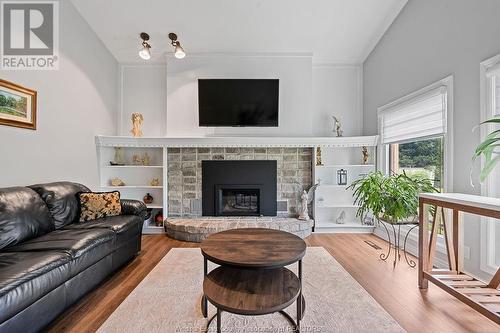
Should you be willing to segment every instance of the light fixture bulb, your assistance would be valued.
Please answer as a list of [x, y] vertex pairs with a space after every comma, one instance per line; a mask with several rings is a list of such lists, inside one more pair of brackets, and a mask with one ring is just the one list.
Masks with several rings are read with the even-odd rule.
[[175, 47], [175, 51], [174, 56], [179, 59], [185, 58], [186, 54], [183, 48], [181, 47], [179, 42], [177, 42], [177, 45]]
[[149, 60], [151, 58], [151, 54], [149, 45], [145, 44], [147, 45], [143, 45], [143, 48], [139, 51], [139, 55], [142, 59], [147, 60]]

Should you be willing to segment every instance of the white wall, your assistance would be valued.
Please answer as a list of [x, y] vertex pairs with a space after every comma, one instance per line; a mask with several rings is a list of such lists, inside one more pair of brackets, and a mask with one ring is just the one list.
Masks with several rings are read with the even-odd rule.
[[[168, 59], [167, 72], [167, 136], [209, 135], [268, 135], [272, 136], [289, 135], [312, 135], [311, 109], [312, 77], [312, 56], [306, 56], [213, 56], [187, 56], [184, 60]], [[204, 128], [198, 126], [197, 78], [280, 78], [280, 91], [279, 128]]]
[[361, 66], [355, 65], [313, 65], [312, 79], [312, 108], [313, 136], [332, 136], [333, 128], [332, 114], [340, 119], [345, 136], [351, 136], [362, 135], [363, 129], [362, 98], [362, 70]]
[[[345, 135], [361, 135], [363, 126], [362, 117], [362, 71], [359, 65], [313, 65], [309, 55], [258, 55], [211, 55], [190, 55], [181, 61], [169, 56], [166, 65], [156, 65], [138, 64], [121, 66], [120, 91], [120, 116], [118, 121], [119, 133], [123, 135], [129, 135], [131, 112], [142, 112], [145, 118], [143, 128], [145, 136], [209, 136], [218, 135], [321, 136], [333, 136], [331, 114], [341, 117]], [[280, 119], [278, 128], [207, 128], [198, 126], [197, 78], [280, 78]]]
[[0, 126], [0, 187], [20, 185], [28, 185], [32, 183], [65, 180], [80, 182], [94, 188], [98, 188], [98, 177], [94, 136], [98, 134], [116, 135], [116, 113], [118, 66], [116, 61], [75, 9], [69, 1], [61, 1], [59, 9], [60, 17], [60, 62], [58, 71], [0, 71], [1, 78], [38, 91], [37, 126], [36, 131], [4, 126]]
[[[364, 134], [375, 134], [377, 130], [377, 108], [389, 102], [452, 74], [454, 78], [454, 132], [453, 187], [455, 192], [479, 194], [480, 186], [472, 188], [469, 183], [469, 170], [471, 157], [475, 147], [479, 142], [479, 132], [472, 133], [472, 128], [480, 122], [479, 99], [479, 65], [481, 61], [500, 53], [500, 46], [498, 34], [500, 30], [500, 2], [496, 0], [415, 0], [409, 2], [364, 63]], [[465, 260], [466, 270], [484, 276], [479, 270], [479, 222], [470, 220], [465, 227], [465, 244], [471, 247], [471, 260]]]
[[139, 64], [137, 65], [120, 65], [120, 74], [119, 129], [119, 135], [129, 136], [131, 127], [131, 114], [134, 112], [139, 112], [143, 114], [144, 120], [142, 128], [144, 136], [164, 136], [166, 128], [166, 95], [167, 91], [166, 80], [166, 65], [155, 65]]

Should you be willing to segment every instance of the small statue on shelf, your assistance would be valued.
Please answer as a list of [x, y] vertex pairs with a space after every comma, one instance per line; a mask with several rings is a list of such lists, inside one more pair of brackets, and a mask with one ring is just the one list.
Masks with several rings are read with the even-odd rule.
[[368, 161], [369, 157], [369, 155], [368, 150], [366, 146], [363, 146], [362, 148], [363, 160], [363, 164], [366, 165]]
[[333, 121], [333, 130], [337, 137], [342, 137], [343, 135], [343, 129], [342, 131], [340, 119], [335, 116], [332, 115]]
[[336, 219], [336, 223], [339, 224], [343, 224], [345, 223], [345, 219], [346, 213], [343, 209], [339, 214]]
[[150, 186], [159, 186], [160, 184], [159, 179], [157, 178], [153, 178], [150, 183]]
[[110, 182], [112, 186], [125, 186], [125, 184], [120, 178], [116, 177], [117, 178], [112, 178]]
[[149, 166], [150, 164], [150, 157], [147, 152], [143, 155], [143, 156], [141, 160], [142, 165], [145, 166]]
[[115, 152], [114, 155], [114, 161], [110, 162], [110, 165], [119, 166], [125, 165], [123, 154], [123, 148], [121, 147], [114, 147]]
[[142, 124], [144, 119], [142, 114], [137, 112], [135, 112], [131, 114], [132, 124], [133, 127], [130, 132], [135, 137], [142, 137], [143, 135], [143, 133], [141, 129], [140, 128]]
[[322, 156], [321, 147], [317, 147], [316, 152], [316, 166], [321, 166], [323, 165], [322, 160]]
[[141, 157], [137, 154], [134, 154], [132, 157], [132, 161], [134, 165], [142, 165], [142, 161]]

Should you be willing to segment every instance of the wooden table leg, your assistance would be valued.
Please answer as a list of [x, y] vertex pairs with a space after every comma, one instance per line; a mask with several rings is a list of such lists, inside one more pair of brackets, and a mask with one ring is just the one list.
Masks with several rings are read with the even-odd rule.
[[221, 311], [218, 307], [217, 310], [217, 333], [221, 333]]
[[419, 265], [419, 269], [418, 280], [419, 288], [424, 289], [428, 289], [428, 281], [424, 275], [424, 270], [427, 268], [429, 251], [428, 244], [427, 218], [428, 210], [428, 205], [425, 205], [420, 199], [419, 206]]
[[[204, 318], [207, 318], [208, 314], [208, 303], [207, 298], [203, 294], [201, 301], [201, 308]], [[206, 277], [208, 272], [207, 271], [208, 269], [207, 264], [208, 266], [207, 260], [208, 259], [204, 258], [204, 280]]]

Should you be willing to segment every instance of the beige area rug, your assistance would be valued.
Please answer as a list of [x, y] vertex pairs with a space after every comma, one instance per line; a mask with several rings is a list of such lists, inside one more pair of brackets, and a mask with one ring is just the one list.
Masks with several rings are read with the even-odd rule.
[[[107, 333], [124, 332], [172, 332], [185, 333], [204, 332], [207, 321], [201, 314], [200, 303], [202, 293], [203, 261], [200, 249], [185, 249], [175, 248], [170, 251], [120, 305], [101, 327], [98, 331]], [[323, 247], [309, 247], [303, 261], [304, 294], [306, 301], [305, 317], [301, 323], [301, 332], [307, 333], [332, 332], [352, 333], [367, 332], [381, 332], [388, 333], [404, 331], [398, 324], [343, 268]], [[251, 317], [235, 315], [222, 312], [222, 332], [247, 332], [272, 333], [293, 332], [289, 323], [282, 315], [278, 314]], [[295, 302], [286, 310], [295, 320], [296, 307]], [[209, 304], [209, 319], [215, 312], [215, 308]], [[208, 332], [215, 332], [216, 324], [214, 319]], [[295, 273], [297, 264], [289, 266]]]

